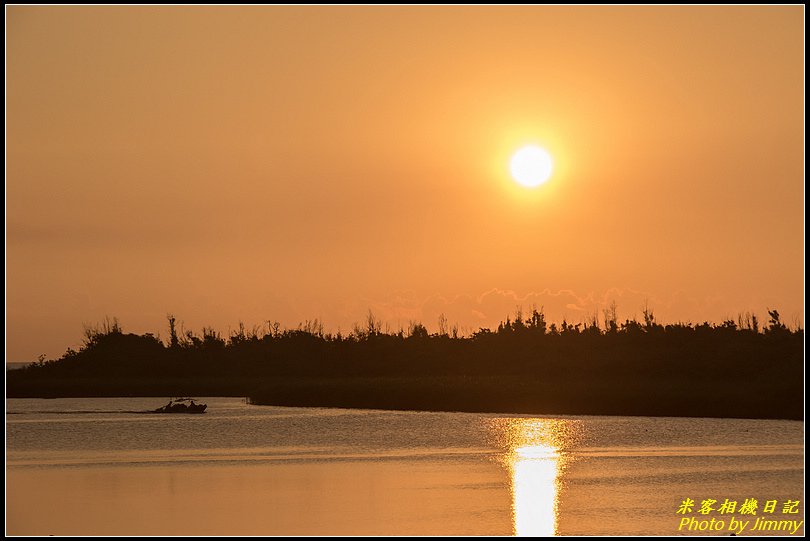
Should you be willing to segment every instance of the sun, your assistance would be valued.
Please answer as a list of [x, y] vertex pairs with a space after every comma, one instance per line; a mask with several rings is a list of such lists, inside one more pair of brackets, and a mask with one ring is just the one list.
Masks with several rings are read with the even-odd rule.
[[553, 163], [551, 155], [544, 149], [540, 147], [532, 145], [528, 145], [517, 151], [513, 156], [510, 162], [510, 169], [512, 176], [516, 182], [526, 187], [536, 187], [544, 183], [550, 178], [553, 167]]

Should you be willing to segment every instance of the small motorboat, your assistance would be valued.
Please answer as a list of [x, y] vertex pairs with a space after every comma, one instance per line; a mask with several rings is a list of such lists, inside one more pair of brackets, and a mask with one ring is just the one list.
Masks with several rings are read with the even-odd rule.
[[153, 413], [177, 413], [200, 414], [205, 412], [207, 405], [205, 404], [196, 404], [192, 398], [178, 398], [176, 399], [171, 399], [167, 405], [153, 410]]

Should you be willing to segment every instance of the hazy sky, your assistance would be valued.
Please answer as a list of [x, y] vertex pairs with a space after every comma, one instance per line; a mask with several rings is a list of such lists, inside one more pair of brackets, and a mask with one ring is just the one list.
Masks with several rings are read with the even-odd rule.
[[[81, 343], [82, 325], [117, 315], [126, 331], [166, 333], [165, 316], [172, 311], [187, 328], [250, 326], [274, 319], [288, 326], [321, 317], [329, 329], [347, 331], [370, 310], [395, 328], [418, 319], [434, 330], [440, 313], [465, 330], [494, 325], [517, 307], [543, 306], [551, 320], [580, 320], [615, 299], [622, 318], [639, 314], [646, 298], [661, 320], [718, 321], [742, 311], [778, 308], [789, 324], [804, 312], [804, 39], [804, 7], [17, 7], [6, 8], [6, 201], [7, 361], [30, 360], [43, 353], [52, 358]], [[556, 162], [551, 181], [533, 190], [519, 186], [509, 177], [509, 156], [528, 142], [546, 147]]]

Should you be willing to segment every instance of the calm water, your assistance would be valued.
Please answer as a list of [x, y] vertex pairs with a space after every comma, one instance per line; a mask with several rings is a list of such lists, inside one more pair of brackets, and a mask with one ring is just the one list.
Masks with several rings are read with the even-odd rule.
[[[757, 517], [732, 515], [739, 519], [804, 520], [803, 423], [789, 421], [573, 416], [539, 417], [452, 413], [394, 412], [252, 406], [237, 398], [207, 398], [209, 412], [203, 415], [162, 415], [135, 413], [163, 405], [164, 399], [7, 399], [7, 534], [69, 535], [94, 534], [436, 534], [510, 535], [729, 534], [725, 532], [677, 532], [682, 515], [675, 513], [683, 499], [701, 500], [759, 500]], [[781, 514], [784, 500], [801, 500], [797, 514]], [[766, 500], [778, 501], [774, 514], [761, 512]], [[695, 512], [685, 517], [729, 519], [715, 512], [705, 516]]]

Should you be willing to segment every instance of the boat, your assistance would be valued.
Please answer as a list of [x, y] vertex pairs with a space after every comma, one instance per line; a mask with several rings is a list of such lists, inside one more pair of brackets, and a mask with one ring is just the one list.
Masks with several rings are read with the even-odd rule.
[[205, 412], [207, 405], [205, 404], [196, 404], [192, 398], [179, 398], [170, 400], [168, 404], [152, 411], [154, 413], [177, 413], [200, 414]]

